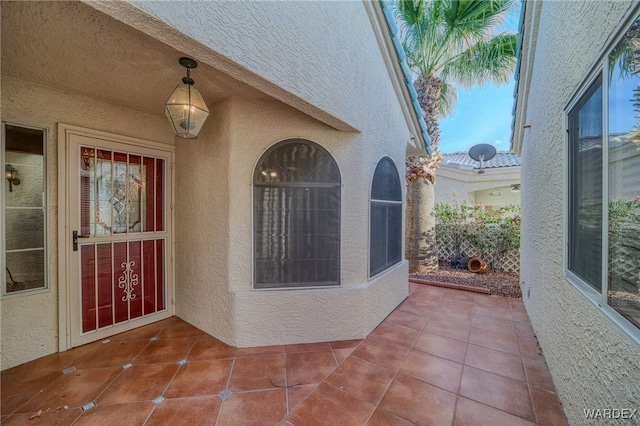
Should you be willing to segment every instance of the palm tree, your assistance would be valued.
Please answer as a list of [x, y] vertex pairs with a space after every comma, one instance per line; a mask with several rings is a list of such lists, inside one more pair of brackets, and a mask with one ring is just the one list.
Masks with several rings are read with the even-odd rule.
[[431, 155], [422, 157], [408, 157], [407, 162], [407, 183], [406, 256], [409, 260], [409, 273], [420, 273], [437, 269], [437, 254], [435, 248], [434, 188], [436, 171], [442, 156], [439, 150], [440, 134], [439, 120], [451, 114], [458, 100], [455, 85], [466, 87], [488, 83], [501, 84], [507, 83], [514, 72], [516, 60], [517, 33], [496, 33], [497, 28], [518, 4], [519, 0], [395, 0], [396, 17], [401, 30], [401, 37], [408, 64], [417, 77], [414, 83], [427, 127], [433, 150]]

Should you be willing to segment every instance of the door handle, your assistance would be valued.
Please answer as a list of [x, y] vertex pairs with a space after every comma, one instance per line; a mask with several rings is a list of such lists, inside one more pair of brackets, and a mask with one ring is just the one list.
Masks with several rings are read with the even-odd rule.
[[77, 230], [72, 232], [72, 237], [73, 251], [78, 251], [78, 238], [90, 238], [90, 236], [88, 235], [79, 235]]

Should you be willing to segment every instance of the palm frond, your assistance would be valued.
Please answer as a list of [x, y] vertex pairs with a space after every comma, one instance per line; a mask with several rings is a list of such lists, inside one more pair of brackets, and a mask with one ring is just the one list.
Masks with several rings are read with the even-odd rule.
[[454, 80], [463, 86], [467, 87], [488, 82], [503, 84], [509, 81], [515, 69], [516, 59], [517, 34], [502, 33], [487, 41], [481, 41], [450, 60], [443, 69], [444, 80]]
[[458, 97], [457, 91], [455, 87], [443, 81], [440, 98], [440, 107], [439, 114], [440, 118], [445, 118], [449, 116], [454, 112], [457, 105]]

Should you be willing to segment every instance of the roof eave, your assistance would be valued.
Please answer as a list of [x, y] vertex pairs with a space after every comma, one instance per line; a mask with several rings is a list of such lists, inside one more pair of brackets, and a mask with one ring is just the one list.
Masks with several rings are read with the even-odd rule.
[[362, 0], [368, 13], [395, 90], [401, 105], [402, 111], [411, 133], [407, 142], [407, 156], [432, 154], [432, 144], [427, 132], [427, 126], [423, 117], [424, 113], [418, 102], [418, 97], [412, 83], [413, 77], [406, 61], [406, 55], [398, 36], [399, 30], [393, 18], [393, 13], [390, 5], [383, 0], [374, 2]]

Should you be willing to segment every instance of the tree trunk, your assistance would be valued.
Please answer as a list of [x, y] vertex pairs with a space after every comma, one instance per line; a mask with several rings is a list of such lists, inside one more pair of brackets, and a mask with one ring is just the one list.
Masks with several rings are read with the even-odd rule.
[[407, 194], [405, 240], [405, 255], [409, 262], [409, 273], [418, 274], [436, 270], [438, 266], [437, 248], [435, 242], [435, 221], [434, 206], [435, 200], [434, 185], [426, 179], [419, 179], [407, 182]]
[[418, 95], [418, 100], [423, 110], [428, 133], [431, 141], [433, 151], [430, 156], [407, 158], [407, 199], [405, 237], [405, 255], [409, 262], [409, 272], [416, 274], [424, 273], [438, 269], [438, 260], [435, 233], [435, 194], [434, 189], [436, 170], [442, 158], [439, 148], [440, 135], [439, 120], [440, 97], [442, 86], [442, 81], [436, 77], [423, 74], [418, 77], [414, 84]]

